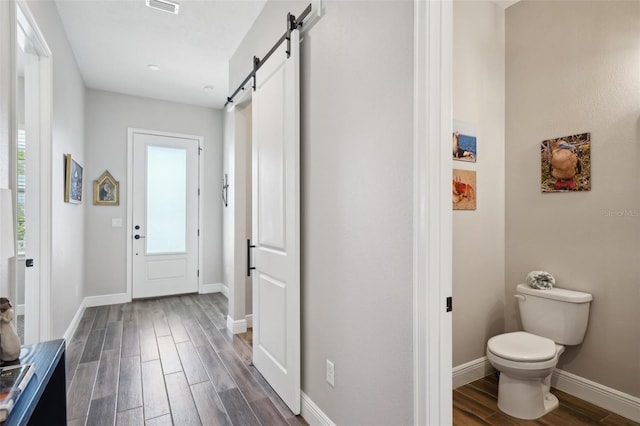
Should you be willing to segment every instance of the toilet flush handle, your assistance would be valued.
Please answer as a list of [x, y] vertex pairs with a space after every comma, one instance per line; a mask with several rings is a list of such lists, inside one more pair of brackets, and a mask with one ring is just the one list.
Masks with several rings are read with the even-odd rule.
[[514, 298], [521, 300], [521, 301], [525, 301], [526, 299], [527, 298], [523, 295], [517, 294], [513, 296], [516, 297]]

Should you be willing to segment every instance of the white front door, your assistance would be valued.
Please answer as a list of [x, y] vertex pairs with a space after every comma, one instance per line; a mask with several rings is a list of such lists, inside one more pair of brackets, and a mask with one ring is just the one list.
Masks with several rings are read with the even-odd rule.
[[291, 51], [288, 59], [284, 42], [256, 73], [256, 89], [253, 95], [252, 108], [253, 135], [252, 166], [252, 231], [254, 272], [253, 277], [253, 363], [277, 393], [296, 415], [300, 412], [300, 221], [299, 206], [300, 195], [299, 180], [299, 34], [295, 29], [291, 34]]
[[198, 159], [201, 138], [134, 130], [130, 130], [130, 139], [133, 169], [131, 202], [132, 210], [131, 236], [132, 240], [132, 298], [142, 298], [198, 292], [198, 243], [199, 163]]

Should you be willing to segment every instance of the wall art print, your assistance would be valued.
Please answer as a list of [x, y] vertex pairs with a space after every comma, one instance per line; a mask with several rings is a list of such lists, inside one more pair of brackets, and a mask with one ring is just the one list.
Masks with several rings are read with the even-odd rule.
[[469, 162], [476, 162], [477, 154], [477, 139], [475, 135], [476, 133], [472, 125], [457, 120], [453, 120], [452, 150], [453, 160]]
[[83, 167], [73, 159], [71, 154], [65, 154], [65, 184], [64, 201], [71, 203], [82, 203], [83, 176]]
[[590, 150], [591, 144], [590, 133], [583, 133], [542, 141], [541, 146], [541, 189], [543, 193], [579, 191], [591, 191], [591, 161]]
[[119, 205], [119, 182], [115, 180], [107, 169], [98, 179], [94, 181], [94, 205], [110, 205], [115, 206]]
[[453, 210], [476, 210], [476, 196], [477, 192], [476, 179], [476, 171], [470, 170], [453, 169], [452, 193], [453, 203]]

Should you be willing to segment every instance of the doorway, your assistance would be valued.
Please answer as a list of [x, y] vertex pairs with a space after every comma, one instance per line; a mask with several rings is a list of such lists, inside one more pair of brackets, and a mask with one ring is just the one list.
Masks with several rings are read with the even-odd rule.
[[131, 245], [130, 258], [131, 294], [133, 299], [156, 297], [197, 292], [199, 288], [199, 155], [202, 137], [129, 129], [129, 140], [131, 189], [128, 193], [128, 207], [130, 211]]
[[19, 2], [15, 4], [15, 92], [14, 141], [13, 145], [15, 180], [13, 185], [16, 223], [15, 287], [11, 290], [17, 317], [16, 324], [22, 343], [32, 343], [47, 339], [50, 331], [49, 309], [50, 229], [51, 113], [51, 52], [26, 4]]

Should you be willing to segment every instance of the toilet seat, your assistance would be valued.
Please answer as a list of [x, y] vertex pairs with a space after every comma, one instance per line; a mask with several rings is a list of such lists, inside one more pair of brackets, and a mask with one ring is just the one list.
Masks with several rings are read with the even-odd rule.
[[499, 357], [508, 360], [518, 362], [539, 362], [551, 360], [556, 357], [557, 351], [555, 342], [553, 340], [522, 331], [507, 333], [492, 337], [488, 342], [487, 347], [490, 352]]

